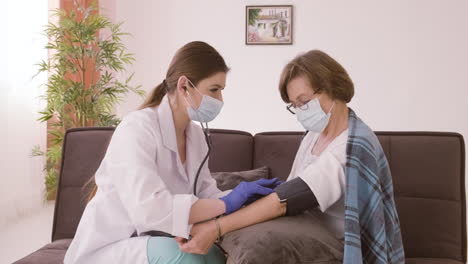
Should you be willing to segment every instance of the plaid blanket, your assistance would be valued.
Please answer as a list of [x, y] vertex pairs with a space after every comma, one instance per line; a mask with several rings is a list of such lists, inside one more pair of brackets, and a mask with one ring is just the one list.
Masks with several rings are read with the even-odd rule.
[[349, 133], [347, 147], [345, 209], [345, 227], [344, 264], [367, 263], [371, 264], [390, 263], [405, 263], [405, 259], [399, 221], [394, 199], [392, 179], [388, 163], [377, 137], [369, 127], [357, 116], [353, 110], [349, 108]]

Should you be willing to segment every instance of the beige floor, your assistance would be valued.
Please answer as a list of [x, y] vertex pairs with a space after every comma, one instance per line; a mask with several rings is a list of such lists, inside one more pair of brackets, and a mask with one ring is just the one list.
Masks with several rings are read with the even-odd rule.
[[31, 253], [50, 242], [51, 238], [51, 234], [54, 208], [54, 201], [47, 203], [44, 207], [32, 216], [17, 220], [17, 222], [4, 227], [0, 227], [0, 264], [9, 264]]

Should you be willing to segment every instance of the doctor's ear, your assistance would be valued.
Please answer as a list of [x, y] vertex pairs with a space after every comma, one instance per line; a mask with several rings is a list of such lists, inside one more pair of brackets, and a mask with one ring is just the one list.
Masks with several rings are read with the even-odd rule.
[[187, 93], [187, 88], [188, 82], [186, 77], [184, 76], [180, 76], [177, 83], [177, 90], [182, 93]]

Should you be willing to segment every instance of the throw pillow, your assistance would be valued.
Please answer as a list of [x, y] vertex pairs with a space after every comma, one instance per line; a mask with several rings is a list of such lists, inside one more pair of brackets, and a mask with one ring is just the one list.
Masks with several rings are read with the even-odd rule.
[[212, 177], [216, 180], [218, 188], [222, 191], [232, 189], [238, 185], [242, 181], [253, 181], [258, 180], [262, 178], [269, 178], [269, 168], [265, 166], [259, 168], [251, 170], [246, 171], [234, 172], [217, 172], [211, 173]]
[[305, 213], [295, 216], [282, 217], [254, 225], [226, 234], [223, 239], [221, 245], [228, 254], [228, 263], [245, 264], [270, 263], [284, 264], [311, 263], [342, 263], [343, 253], [344, 248], [342, 239], [338, 239], [321, 224], [320, 220], [311, 214]]

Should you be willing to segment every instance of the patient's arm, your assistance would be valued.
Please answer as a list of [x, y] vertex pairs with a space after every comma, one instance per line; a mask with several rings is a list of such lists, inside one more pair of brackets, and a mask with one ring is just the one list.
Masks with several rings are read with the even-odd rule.
[[190, 211], [189, 224], [193, 224], [196, 223], [211, 219], [219, 215], [224, 214], [226, 209], [225, 204], [222, 200], [218, 199], [198, 199], [192, 206]]
[[[221, 235], [238, 229], [278, 217], [286, 213], [286, 203], [281, 203], [276, 193], [273, 193], [227, 216], [223, 217], [218, 220], [221, 228]], [[175, 239], [179, 244], [180, 250], [187, 253], [206, 254], [217, 238], [217, 228], [214, 220], [212, 220], [194, 225], [191, 230], [192, 239], [188, 243], [185, 239], [177, 237]]]
[[221, 235], [258, 223], [262, 222], [284, 215], [286, 212], [286, 203], [280, 203], [279, 196], [275, 193], [273, 193], [227, 216], [223, 217], [218, 220], [221, 228]]
[[[316, 207], [318, 204], [315, 196], [305, 182], [301, 178], [296, 178], [277, 187], [273, 193], [237, 211], [218, 220], [221, 228], [221, 235], [258, 223], [266, 221], [284, 215], [295, 215], [312, 208]], [[213, 244], [217, 237], [217, 229], [214, 220], [194, 225], [191, 232], [192, 240], [186, 242], [182, 239], [177, 238], [181, 250], [188, 253], [205, 254]], [[288, 201], [280, 203], [280, 199]]]
[[[307, 185], [301, 178], [298, 177], [280, 185], [275, 190], [275, 192], [240, 210], [225, 217], [220, 218], [219, 221], [221, 227], [222, 235], [254, 224], [262, 222], [281, 216], [286, 215], [290, 216], [300, 214], [306, 210], [314, 208], [318, 206], [318, 203], [316, 197]], [[280, 204], [280, 200], [286, 201]]]

